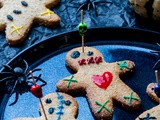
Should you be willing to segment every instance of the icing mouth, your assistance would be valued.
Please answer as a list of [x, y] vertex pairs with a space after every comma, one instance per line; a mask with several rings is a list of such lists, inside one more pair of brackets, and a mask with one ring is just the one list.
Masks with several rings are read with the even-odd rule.
[[100, 56], [96, 57], [89, 57], [88, 59], [84, 59], [84, 58], [78, 61], [78, 63], [80, 66], [92, 64], [100, 64], [98, 63], [102, 62], [102, 57]]

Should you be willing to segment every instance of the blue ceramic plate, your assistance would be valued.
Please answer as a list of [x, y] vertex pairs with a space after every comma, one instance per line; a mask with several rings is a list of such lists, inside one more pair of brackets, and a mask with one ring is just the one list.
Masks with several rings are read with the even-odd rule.
[[[104, 57], [106, 62], [113, 62], [128, 59], [134, 61], [136, 65], [135, 71], [133, 75], [123, 80], [129, 86], [136, 92], [138, 93], [142, 100], [142, 105], [139, 111], [130, 112], [116, 105], [114, 107], [115, 111], [114, 113], [113, 120], [134, 120], [138, 115], [144, 111], [153, 107], [157, 104], [152, 101], [147, 95], [145, 91], [148, 84], [155, 81], [153, 66], [159, 58], [159, 55], [151, 52], [160, 50], [159, 46], [155, 43], [159, 42], [160, 34], [150, 31], [146, 31], [137, 29], [121, 28], [93, 28], [88, 30], [87, 35], [85, 38], [85, 45], [93, 47], [101, 51]], [[65, 33], [49, 38], [23, 51], [8, 63], [12, 68], [19, 64], [16, 62], [20, 59], [25, 59], [29, 65], [32, 69], [37, 68], [41, 68], [42, 70], [34, 73], [37, 75], [43, 73], [41, 78], [47, 81], [47, 85], [43, 87], [43, 95], [57, 91], [55, 86], [58, 80], [70, 75], [74, 72], [67, 68], [65, 64], [65, 57], [68, 51], [73, 48], [81, 46], [81, 38], [76, 30], [72, 32]], [[25, 93], [19, 96], [17, 103], [11, 106], [8, 105], [15, 100], [15, 93], [9, 99], [8, 93], [5, 88], [5, 83], [1, 83], [0, 104], [0, 120], [10, 120], [14, 118], [21, 117], [39, 117], [39, 106], [38, 108], [39, 102], [31, 93]], [[79, 120], [95, 120], [88, 105], [88, 103], [85, 97], [78, 96], [76, 99], [79, 105], [79, 112], [77, 118]]]

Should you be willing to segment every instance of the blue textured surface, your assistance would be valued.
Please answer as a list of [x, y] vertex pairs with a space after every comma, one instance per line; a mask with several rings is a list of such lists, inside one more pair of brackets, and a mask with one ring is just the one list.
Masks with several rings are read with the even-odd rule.
[[[116, 106], [113, 118], [115, 120], [133, 120], [143, 111], [151, 108], [156, 105], [147, 95], [145, 91], [148, 84], [152, 82], [155, 82], [155, 78], [153, 69], [152, 68], [159, 56], [150, 52], [155, 50], [154, 47], [147, 44], [138, 44], [138, 46], [137, 47], [137, 43], [132, 43], [132, 47], [129, 41], [127, 45], [117, 45], [102, 43], [103, 45], [99, 44], [95, 46], [96, 43], [90, 45], [97, 49], [101, 51], [104, 57], [106, 62], [113, 62], [122, 60], [127, 59], [134, 61], [136, 65], [135, 71], [133, 75], [124, 80], [124, 82], [128, 85], [135, 91], [139, 94], [143, 102], [140, 111], [134, 112], [129, 112], [121, 108]], [[43, 61], [45, 62], [40, 62], [37, 68], [42, 68], [42, 71], [38, 72], [37, 73], [37, 74], [42, 73], [42, 77], [46, 82], [47, 80], [47, 85], [43, 87], [44, 96], [45, 95], [49, 93], [57, 91], [56, 90], [55, 83], [56, 85], [57, 81], [67, 76], [71, 75], [71, 74], [68, 70], [65, 65], [65, 57], [67, 52], [70, 48], [66, 49], [62, 49], [59, 53], [58, 55], [53, 52], [53, 54], [49, 55], [50, 56]], [[33, 95], [29, 93], [26, 93], [21, 96], [16, 104], [12, 106], [7, 105], [5, 111], [4, 116], [4, 120], [11, 120], [12, 118], [21, 117], [37, 117], [39, 116], [38, 109], [39, 109], [38, 105], [39, 101]], [[78, 120], [94, 120], [90, 109], [89, 108], [88, 103], [85, 97], [76, 97], [76, 101], [77, 100], [79, 105], [79, 109]], [[8, 104], [12, 102], [14, 100], [14, 96], [12, 96], [9, 100]]]

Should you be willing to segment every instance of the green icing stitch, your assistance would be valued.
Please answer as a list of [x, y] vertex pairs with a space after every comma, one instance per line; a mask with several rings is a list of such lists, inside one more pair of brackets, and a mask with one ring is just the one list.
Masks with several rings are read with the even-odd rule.
[[129, 104], [132, 105], [132, 100], [136, 100], [139, 101], [139, 98], [133, 97], [132, 98], [133, 92], [134, 91], [131, 91], [129, 96], [123, 96], [124, 99], [129, 99]]
[[107, 106], [106, 108], [106, 104], [110, 101], [108, 100], [107, 100], [102, 104], [97, 101], [95, 101], [96, 104], [102, 107], [99, 107], [101, 108], [96, 111], [97, 113], [101, 112], [104, 107], [108, 112], [112, 112], [111, 111]]
[[126, 64], [126, 60], [124, 61], [121, 62], [123, 63], [118, 62], [116, 63], [120, 66], [120, 70], [123, 70], [121, 69], [125, 68], [129, 69], [129, 67], [127, 63]]
[[69, 89], [69, 87], [72, 81], [73, 82], [77, 82], [79, 81], [72, 79], [74, 78], [73, 74], [69, 79], [67, 78], [66, 78], [62, 80], [67, 81], [69, 82], [65, 85], [68, 87]]

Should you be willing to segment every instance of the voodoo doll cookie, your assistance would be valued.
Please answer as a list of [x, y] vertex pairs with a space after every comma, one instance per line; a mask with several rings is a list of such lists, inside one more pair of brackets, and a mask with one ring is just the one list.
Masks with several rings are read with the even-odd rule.
[[[156, 120], [160, 120], [160, 105], [159, 105], [155, 107], [153, 107], [153, 108], [142, 113], [136, 120], [153, 120], [151, 119]], [[149, 96], [158, 103], [160, 102], [160, 96], [158, 95], [160, 95], [159, 91], [160, 93], [159, 88], [160, 90], [160, 85], [157, 85], [157, 83], [151, 83], [147, 86], [147, 90], [146, 91]]]
[[[149, 96], [154, 100], [159, 103], [160, 103], [160, 85], [158, 81], [158, 70], [155, 70], [156, 80], [157, 83], [150, 83], [147, 87], [146, 91]], [[146, 111], [139, 116], [136, 120], [148, 120], [152, 119], [156, 120], [160, 120], [160, 113], [159, 115], [160, 111], [160, 105], [159, 105], [155, 107], [154, 107], [151, 109]]]
[[97, 119], [102, 120], [110, 120], [112, 119], [113, 111], [114, 111], [113, 106], [113, 101], [117, 102], [119, 104], [123, 107], [128, 109], [135, 110], [139, 108], [141, 103], [141, 101], [138, 95], [130, 88], [124, 83], [122, 81], [119, 76], [121, 76], [128, 73], [132, 71], [135, 65], [132, 61], [127, 60], [116, 62], [110, 63], [106, 63], [103, 58], [102, 54], [97, 50], [91, 47], [84, 47], [84, 52], [83, 54], [82, 49], [81, 47], [73, 49], [69, 51], [66, 57], [66, 62], [69, 67], [78, 72], [59, 81], [56, 85], [58, 90], [61, 91], [71, 94], [81, 94], [82, 92], [86, 92], [86, 98], [87, 96], [92, 111]]
[[37, 23], [41, 25], [44, 25], [49, 27], [53, 27], [60, 23], [60, 19], [53, 11], [49, 10], [52, 6], [53, 7], [58, 4], [59, 0], [0, 0], [0, 31], [4, 30], [5, 28], [6, 38], [9, 44], [14, 45], [16, 45], [22, 42], [25, 38], [27, 34], [33, 23]]
[[[48, 120], [76, 120], [76, 118], [75, 118], [78, 111], [78, 105], [75, 99], [72, 97], [66, 94], [57, 92], [58, 93], [51, 93], [42, 98], [42, 104], [43, 102], [45, 112]], [[16, 118], [12, 120], [45, 120], [45, 119], [42, 108], [41, 107], [40, 105], [40, 110], [41, 116], [38, 118]]]

